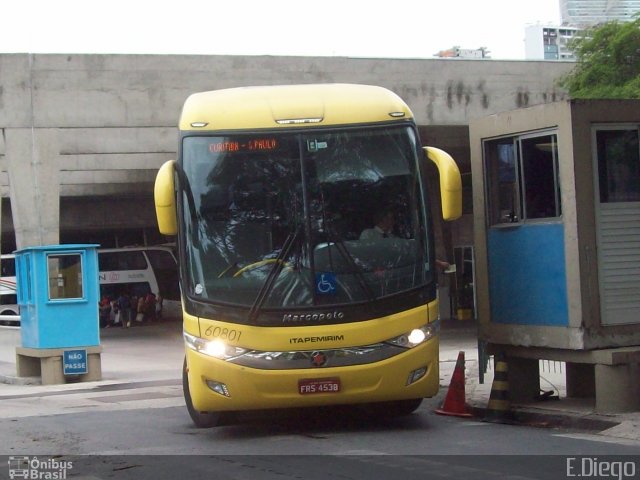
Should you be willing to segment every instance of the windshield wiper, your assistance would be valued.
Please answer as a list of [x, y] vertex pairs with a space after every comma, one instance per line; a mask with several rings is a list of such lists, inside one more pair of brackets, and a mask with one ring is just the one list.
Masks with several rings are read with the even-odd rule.
[[361, 269], [353, 257], [344, 244], [343, 240], [335, 240], [329, 237], [329, 244], [333, 244], [346, 261], [352, 271], [350, 273], [355, 275], [367, 298], [367, 300], [371, 302], [376, 300], [376, 296], [370, 286], [367, 282]]
[[[322, 222], [327, 231], [328, 251], [330, 261], [331, 263], [331, 253], [330, 244], [333, 243], [340, 254], [344, 258], [351, 269], [353, 274], [355, 275], [369, 302], [373, 302], [376, 298], [375, 294], [367, 282], [361, 269], [357, 264], [355, 260], [344, 244], [342, 240], [335, 240], [337, 236], [327, 221], [326, 214], [326, 210], [324, 194], [321, 188], [320, 191], [320, 197], [322, 209]], [[315, 276], [315, 269], [312, 261], [312, 272]]]
[[249, 323], [254, 324], [266, 299], [269, 295], [274, 286], [277, 279], [282, 271], [284, 264], [284, 259], [288, 257], [291, 250], [298, 236], [299, 228], [296, 228], [295, 232], [290, 233], [286, 239], [281, 250], [275, 258], [273, 266], [269, 272], [267, 278], [259, 291], [253, 304], [249, 312]]

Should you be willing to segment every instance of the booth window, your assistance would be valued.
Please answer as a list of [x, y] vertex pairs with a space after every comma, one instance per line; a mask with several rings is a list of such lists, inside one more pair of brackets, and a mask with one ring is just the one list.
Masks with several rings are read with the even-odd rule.
[[47, 266], [49, 290], [49, 300], [76, 299], [83, 298], [82, 269], [82, 261], [81, 254], [53, 254], [47, 255]]
[[626, 202], [640, 202], [640, 158], [639, 135], [638, 129], [603, 129], [596, 132], [596, 137], [598, 161], [598, 171], [601, 203]]
[[499, 138], [483, 142], [485, 173], [485, 183], [487, 191], [488, 220], [490, 225], [521, 222], [531, 220], [555, 218], [561, 215], [560, 193], [558, 173], [558, 158], [557, 135], [553, 133], [539, 133]]

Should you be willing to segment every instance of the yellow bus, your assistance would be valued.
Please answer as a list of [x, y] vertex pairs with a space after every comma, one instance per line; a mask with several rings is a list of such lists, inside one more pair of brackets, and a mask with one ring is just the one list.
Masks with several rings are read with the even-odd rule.
[[183, 372], [184, 397], [192, 420], [198, 428], [219, 425], [232, 411], [359, 404], [383, 413], [406, 414], [416, 410], [423, 398], [436, 395], [439, 385], [438, 315], [434, 239], [425, 179], [425, 162], [428, 157], [439, 167], [442, 215], [448, 221], [461, 215], [461, 182], [458, 168], [449, 154], [431, 147], [421, 148], [412, 112], [399, 97], [385, 88], [348, 84], [331, 84], [234, 88], [193, 94], [185, 102], [179, 124], [180, 138], [178, 160], [165, 162], [157, 174], [154, 193], [159, 230], [178, 239], [186, 357]]

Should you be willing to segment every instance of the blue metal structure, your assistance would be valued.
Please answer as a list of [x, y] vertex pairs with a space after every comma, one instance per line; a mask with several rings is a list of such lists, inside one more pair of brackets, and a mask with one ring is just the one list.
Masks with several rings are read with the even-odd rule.
[[555, 223], [537, 223], [512, 226], [502, 226], [490, 228], [488, 232], [488, 251], [489, 289], [491, 301], [491, 318], [494, 323], [507, 324], [561, 326], [567, 327], [569, 323], [568, 313], [567, 284], [565, 265], [564, 227], [561, 222]]
[[76, 245], [56, 245], [29, 247], [16, 251], [16, 270], [18, 301], [20, 306], [21, 322], [22, 347], [39, 349], [95, 346], [100, 345], [98, 313], [99, 291], [97, 249], [98, 245], [80, 244]]
[[[470, 127], [473, 179], [477, 309], [480, 346], [486, 344], [488, 354], [505, 356], [509, 365], [509, 398], [516, 403], [534, 402], [540, 399], [540, 360], [552, 360], [566, 363], [566, 397], [594, 400], [596, 412], [637, 411], [640, 407], [638, 367], [640, 363], [640, 274], [640, 100], [572, 100], [501, 113], [472, 121]], [[484, 351], [478, 356], [482, 363]]]

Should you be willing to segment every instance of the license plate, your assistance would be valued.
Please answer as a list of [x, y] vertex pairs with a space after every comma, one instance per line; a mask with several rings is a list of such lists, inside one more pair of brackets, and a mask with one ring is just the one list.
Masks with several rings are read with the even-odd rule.
[[299, 380], [298, 387], [300, 395], [327, 393], [338, 393], [341, 389], [340, 378], [326, 378], [324, 379], [305, 379]]

